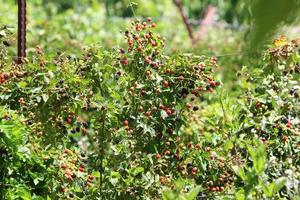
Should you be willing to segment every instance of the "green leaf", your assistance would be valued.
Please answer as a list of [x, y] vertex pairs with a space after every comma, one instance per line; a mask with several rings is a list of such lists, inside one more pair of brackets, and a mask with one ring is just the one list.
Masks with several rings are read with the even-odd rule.
[[144, 168], [142, 167], [138, 167], [134, 169], [132, 173], [132, 175], [136, 176], [141, 173], [144, 172]]
[[42, 94], [43, 101], [46, 103], [49, 98], [50, 97], [46, 94]]
[[6, 34], [4, 30], [1, 30], [0, 33], [1, 38], [2, 37], [6, 37]]
[[287, 181], [287, 178], [283, 177], [281, 177], [279, 178], [271, 184], [272, 186], [271, 190], [272, 192], [272, 196], [273, 196], [282, 189], [285, 185]]
[[234, 166], [232, 167], [236, 175], [239, 176], [244, 182], [247, 178], [243, 168], [238, 166]]
[[239, 191], [235, 193], [235, 196], [236, 200], [246, 200], [245, 192], [244, 189], [243, 189], [239, 190]]
[[200, 187], [199, 186], [194, 188], [188, 193], [187, 198], [189, 200], [193, 200], [197, 198], [197, 196], [200, 191]]
[[271, 185], [268, 186], [268, 185], [261, 181], [260, 184], [261, 185], [265, 195], [268, 197], [271, 197], [272, 195], [272, 191], [270, 189]]
[[32, 198], [30, 191], [22, 187], [23, 188], [18, 188], [17, 191], [18, 196], [22, 198], [24, 200], [31, 200]]
[[253, 163], [254, 169], [257, 175], [259, 175], [264, 171], [266, 162], [266, 153], [265, 146], [260, 142], [258, 142], [258, 147], [254, 148], [250, 146], [248, 146], [248, 150], [252, 159]]
[[[270, 35], [277, 27], [277, 26], [283, 22], [290, 22], [296, 19], [300, 10], [299, 2], [292, 0], [255, 0], [252, 6], [252, 10], [254, 22], [254, 30], [252, 31], [253, 35], [252, 34], [253, 39], [252, 39], [251, 43], [253, 47], [257, 47], [261, 45]], [[266, 12], [266, 7], [269, 11], [271, 12]]]
[[94, 177], [99, 178], [100, 176], [100, 172], [98, 171], [93, 171], [92, 174]]

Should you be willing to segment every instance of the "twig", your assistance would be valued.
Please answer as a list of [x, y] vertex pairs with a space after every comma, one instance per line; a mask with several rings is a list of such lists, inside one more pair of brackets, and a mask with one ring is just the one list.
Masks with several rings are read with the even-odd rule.
[[181, 0], [174, 0], [174, 2], [180, 13], [182, 19], [185, 25], [189, 35], [190, 39], [193, 41], [194, 38], [192, 28], [190, 25], [188, 17], [184, 14], [184, 12]]

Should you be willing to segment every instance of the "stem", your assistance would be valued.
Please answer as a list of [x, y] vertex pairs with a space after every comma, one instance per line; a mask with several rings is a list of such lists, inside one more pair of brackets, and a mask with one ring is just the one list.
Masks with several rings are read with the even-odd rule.
[[17, 63], [19, 64], [23, 63], [23, 60], [26, 56], [26, 0], [18, 0], [18, 56]]
[[[101, 144], [105, 141], [98, 141], [99, 152], [100, 164], [99, 168], [100, 178], [100, 194], [102, 193], [103, 181], [103, 165], [104, 149], [104, 145]], [[103, 136], [105, 132], [105, 119], [106, 113], [104, 110], [103, 117], [102, 126], [102, 130], [98, 132]], [[101, 135], [100, 136], [99, 134], [98, 139], [101, 140]]]
[[174, 2], [180, 13], [182, 19], [185, 25], [189, 35], [190, 39], [193, 40], [194, 38], [192, 29], [188, 20], [188, 18], [184, 13], [183, 7], [182, 5], [182, 1], [180, 0], [174, 0]]

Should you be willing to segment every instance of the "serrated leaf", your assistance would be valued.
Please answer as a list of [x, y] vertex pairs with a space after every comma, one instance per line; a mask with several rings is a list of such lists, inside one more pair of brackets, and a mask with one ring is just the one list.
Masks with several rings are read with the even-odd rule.
[[233, 168], [232, 166], [233, 170], [237, 176], [239, 176], [244, 182], [247, 178], [245, 172], [243, 168], [238, 166], [233, 166]]
[[285, 185], [287, 181], [287, 178], [283, 177], [278, 178], [275, 182], [272, 183], [272, 196], [274, 195], [282, 189]]

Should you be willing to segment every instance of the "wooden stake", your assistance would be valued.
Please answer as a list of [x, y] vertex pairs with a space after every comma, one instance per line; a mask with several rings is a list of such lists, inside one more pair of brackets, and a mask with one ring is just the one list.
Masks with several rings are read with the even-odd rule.
[[26, 58], [26, 0], [18, 0], [18, 56], [17, 60], [18, 64], [22, 64], [24, 61], [25, 56]]

